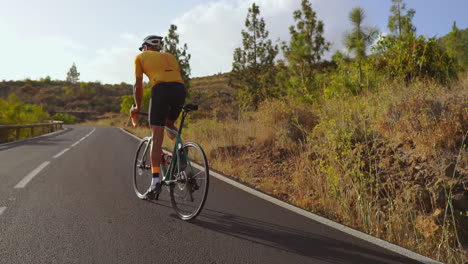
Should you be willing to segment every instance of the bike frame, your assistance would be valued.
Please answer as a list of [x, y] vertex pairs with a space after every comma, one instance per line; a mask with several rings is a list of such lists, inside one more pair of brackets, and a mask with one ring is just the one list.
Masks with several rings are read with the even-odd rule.
[[[174, 173], [174, 169], [175, 171], [176, 167], [179, 172], [181, 168], [180, 161], [180, 154], [178, 149], [182, 148], [183, 144], [181, 137], [180, 137], [185, 119], [189, 112], [183, 111], [182, 113], [182, 117], [178, 131], [165, 127], [165, 129], [174, 135], [176, 139], [173, 150], [173, 157], [170, 162], [168, 168], [160, 167], [163, 172], [163, 176], [161, 180], [162, 184], [168, 185], [177, 181], [173, 179]], [[153, 141], [152, 142], [152, 137], [146, 137], [142, 139], [150, 141], [149, 142], [146, 147], [144, 151], [143, 158], [149, 150], [152, 145]], [[187, 156], [186, 158], [187, 162], [190, 166], [190, 162]], [[174, 157], [177, 162], [174, 164]]]

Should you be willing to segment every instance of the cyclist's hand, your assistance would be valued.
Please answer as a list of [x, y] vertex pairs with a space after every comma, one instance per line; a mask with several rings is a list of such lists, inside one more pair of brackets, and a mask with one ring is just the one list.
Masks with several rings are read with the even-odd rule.
[[136, 114], [140, 112], [140, 108], [136, 107], [138, 106], [133, 105], [130, 110], [130, 112], [132, 115]]
[[132, 105], [131, 110], [130, 108], [130, 112], [132, 123], [133, 126], [136, 127], [138, 126], [137, 121], [137, 114], [138, 112], [139, 114], [140, 110], [136, 105]]

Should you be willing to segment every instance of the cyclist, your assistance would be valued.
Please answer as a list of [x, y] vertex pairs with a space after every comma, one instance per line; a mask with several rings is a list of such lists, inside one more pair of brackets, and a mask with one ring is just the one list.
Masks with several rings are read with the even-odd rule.
[[[176, 58], [170, 53], [160, 52], [163, 48], [163, 41], [161, 36], [151, 35], [145, 38], [139, 50], [143, 52], [135, 57], [135, 74], [136, 80], [133, 93], [136, 106], [131, 108], [131, 114], [135, 114], [141, 111], [142, 100], [143, 96], [143, 73], [148, 77], [152, 88], [151, 93], [151, 99], [149, 109], [149, 120], [151, 128], [153, 142], [151, 150], [152, 183], [146, 194], [147, 199], [153, 199], [161, 190], [161, 184], [159, 178], [162, 149], [162, 143], [164, 136], [164, 126], [168, 126], [172, 129], [177, 130], [174, 124], [182, 109], [186, 96], [186, 89], [181, 75], [180, 68]], [[168, 132], [168, 136], [175, 141], [175, 136]]]

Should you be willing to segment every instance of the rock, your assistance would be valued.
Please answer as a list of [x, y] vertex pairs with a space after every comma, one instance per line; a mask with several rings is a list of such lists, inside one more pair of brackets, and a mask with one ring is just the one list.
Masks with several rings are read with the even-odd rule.
[[461, 240], [462, 244], [466, 247], [468, 246], [468, 216], [466, 212], [455, 210], [454, 214], [455, 220], [457, 224], [457, 229], [459, 237]]
[[417, 160], [419, 163], [423, 163], [427, 162], [427, 156], [423, 154], [424, 155], [419, 156], [417, 159]]
[[417, 185], [411, 189], [410, 192], [410, 197], [411, 201], [415, 207], [416, 208], [420, 208], [422, 212], [426, 213], [431, 212], [433, 207], [432, 205], [432, 201], [430, 192], [426, 189], [421, 186]]
[[387, 148], [385, 151], [385, 156], [387, 156], [388, 157], [393, 156], [394, 152], [391, 148]]
[[455, 208], [462, 211], [468, 211], [468, 194], [464, 193], [459, 193], [452, 196], [452, 203]]
[[450, 163], [445, 169], [445, 174], [447, 177], [451, 177], [452, 178], [457, 177], [457, 173], [458, 174], [455, 170], [456, 166], [455, 163]]
[[445, 208], [447, 201], [446, 193], [444, 188], [443, 179], [438, 179], [431, 188], [432, 195], [434, 198], [435, 205], [440, 208]]

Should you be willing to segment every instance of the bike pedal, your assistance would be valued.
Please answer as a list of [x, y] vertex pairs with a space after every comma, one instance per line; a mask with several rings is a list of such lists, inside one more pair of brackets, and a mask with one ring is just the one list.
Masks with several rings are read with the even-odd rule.
[[155, 194], [152, 192], [148, 192], [145, 196], [145, 198], [143, 199], [150, 201], [155, 199]]

